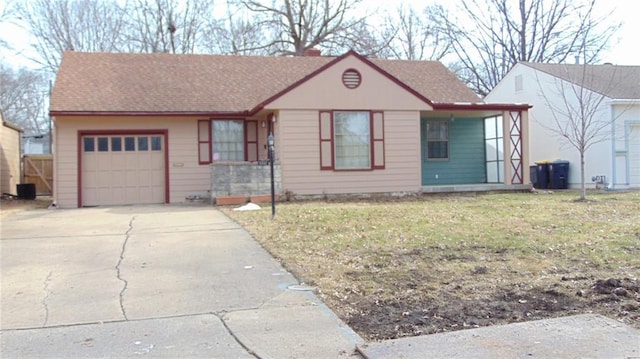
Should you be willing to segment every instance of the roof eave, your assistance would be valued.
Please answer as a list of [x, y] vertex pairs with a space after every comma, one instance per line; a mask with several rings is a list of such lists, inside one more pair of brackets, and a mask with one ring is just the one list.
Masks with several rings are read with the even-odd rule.
[[527, 110], [533, 107], [533, 105], [516, 103], [512, 104], [500, 103], [433, 103], [433, 110], [483, 110], [518, 111]]
[[229, 118], [246, 117], [250, 115], [249, 111], [170, 111], [159, 111], [161, 112], [153, 111], [93, 111], [89, 110], [79, 111], [51, 110], [49, 113], [50, 116], [157, 116], [168, 117], [183, 116], [206, 117], [225, 117]]
[[2, 125], [6, 127], [21, 133], [25, 131], [24, 130], [18, 126], [12, 123], [2, 120]]
[[615, 98], [616, 99], [611, 99], [606, 103], [613, 105], [639, 105], [640, 103], [640, 98], [631, 98], [627, 99]]

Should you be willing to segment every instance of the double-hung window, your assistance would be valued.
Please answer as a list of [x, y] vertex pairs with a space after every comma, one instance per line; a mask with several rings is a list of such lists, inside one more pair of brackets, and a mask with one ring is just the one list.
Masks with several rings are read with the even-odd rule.
[[257, 122], [231, 119], [216, 119], [212, 120], [202, 120], [198, 121], [198, 142], [199, 164], [207, 164], [218, 161], [228, 161], [232, 162], [253, 161], [257, 161]]
[[371, 169], [371, 140], [370, 117], [369, 112], [358, 112], [351, 111], [347, 112], [334, 112], [334, 125], [335, 169]]
[[384, 134], [383, 113], [379, 111], [321, 111], [320, 116], [320, 154], [321, 170], [367, 170], [384, 168]]
[[427, 121], [426, 126], [427, 148], [427, 160], [433, 160], [448, 159], [449, 155], [448, 151], [449, 145], [449, 127], [447, 121]]
[[240, 120], [213, 120], [211, 128], [212, 130], [212, 145], [213, 161], [244, 161], [245, 159], [244, 121]]

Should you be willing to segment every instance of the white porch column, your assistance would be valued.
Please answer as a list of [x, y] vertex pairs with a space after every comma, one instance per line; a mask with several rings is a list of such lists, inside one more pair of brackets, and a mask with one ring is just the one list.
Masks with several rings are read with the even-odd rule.
[[504, 171], [503, 175], [505, 185], [511, 185], [512, 174], [511, 155], [512, 149], [511, 151], [510, 128], [510, 111], [504, 111], [502, 115], [503, 137], [503, 145], [504, 167]]
[[523, 174], [523, 184], [528, 184], [530, 180], [530, 156], [529, 133], [529, 123], [528, 110], [521, 111], [521, 132], [522, 152]]
[[515, 184], [525, 184], [528, 180], [528, 156], [526, 152], [528, 144], [526, 140], [527, 130], [526, 126], [527, 115], [527, 111], [505, 111], [503, 114], [503, 124], [504, 158], [505, 162], [504, 169], [504, 183], [508, 185]]

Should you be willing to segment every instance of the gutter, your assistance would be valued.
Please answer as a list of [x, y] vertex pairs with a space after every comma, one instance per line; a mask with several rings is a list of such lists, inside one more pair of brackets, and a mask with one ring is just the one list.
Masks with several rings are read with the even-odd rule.
[[53, 110], [49, 112], [49, 116], [55, 117], [56, 116], [163, 116], [172, 117], [179, 116], [190, 116], [209, 117], [242, 118], [249, 117], [250, 115], [249, 111], [212, 112], [200, 112], [178, 111], [159, 112], [147, 111], [141, 111], [137, 112], [131, 111], [57, 111]]
[[512, 104], [496, 103], [433, 103], [433, 110], [528, 110], [534, 106], [527, 104], [516, 103]]

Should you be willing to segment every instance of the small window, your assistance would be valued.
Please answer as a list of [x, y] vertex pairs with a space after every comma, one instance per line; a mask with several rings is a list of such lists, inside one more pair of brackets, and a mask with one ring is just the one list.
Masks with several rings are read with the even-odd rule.
[[108, 137], [99, 137], [98, 140], [98, 151], [101, 152], [108, 152], [109, 150], [109, 141]]
[[84, 137], [83, 140], [83, 146], [84, 152], [94, 152], [95, 150], [95, 142], [94, 137]]
[[449, 126], [447, 121], [429, 121], [427, 124], [427, 159], [448, 159], [449, 157], [448, 151], [449, 131]]
[[125, 137], [125, 151], [135, 151], [135, 138], [133, 137]]
[[111, 137], [111, 151], [118, 152], [122, 151], [122, 138], [120, 137]]
[[147, 151], [149, 150], [148, 137], [138, 137], [138, 151]]
[[151, 139], [151, 150], [154, 151], [160, 151], [162, 150], [161, 141], [161, 137], [159, 136], [152, 136]]

